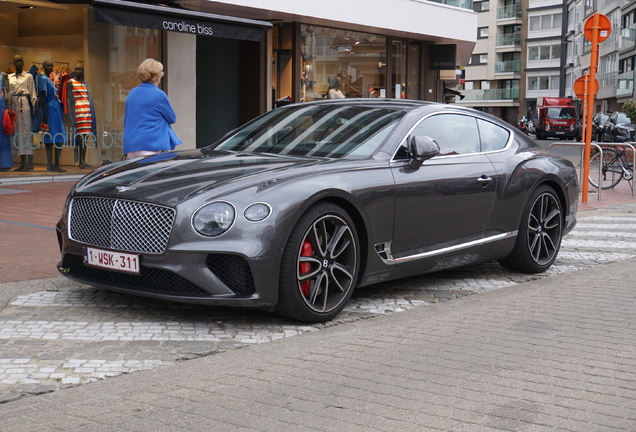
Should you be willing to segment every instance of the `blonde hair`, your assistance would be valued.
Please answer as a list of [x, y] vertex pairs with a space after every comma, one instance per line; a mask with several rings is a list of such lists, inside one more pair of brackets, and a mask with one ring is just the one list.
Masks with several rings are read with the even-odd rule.
[[148, 58], [141, 63], [139, 67], [137, 72], [138, 76], [142, 83], [146, 83], [156, 81], [164, 75], [163, 70], [163, 64], [151, 58]]

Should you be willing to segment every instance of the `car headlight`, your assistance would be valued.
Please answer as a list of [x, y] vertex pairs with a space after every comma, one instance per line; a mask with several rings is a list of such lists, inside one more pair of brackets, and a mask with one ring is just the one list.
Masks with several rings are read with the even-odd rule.
[[217, 236], [228, 230], [234, 222], [235, 218], [235, 210], [233, 206], [226, 202], [214, 202], [201, 207], [192, 215], [192, 225], [196, 232], [205, 236]]
[[628, 133], [626, 129], [621, 127], [618, 127], [616, 128], [619, 133], [626, 134]]
[[259, 222], [265, 220], [271, 213], [271, 208], [268, 204], [262, 203], [256, 203], [247, 207], [244, 212], [244, 216], [247, 221], [252, 222]]

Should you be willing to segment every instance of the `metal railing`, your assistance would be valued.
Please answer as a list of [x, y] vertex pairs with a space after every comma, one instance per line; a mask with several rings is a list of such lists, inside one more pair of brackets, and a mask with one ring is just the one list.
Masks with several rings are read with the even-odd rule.
[[[632, 197], [635, 197], [636, 187], [636, 176], [633, 175], [634, 167], [634, 162], [636, 162], [636, 149], [632, 143], [598, 143], [592, 142], [591, 146], [595, 147], [598, 152], [600, 152], [599, 159], [599, 164], [597, 190], [597, 201], [601, 201], [603, 172], [602, 168], [603, 164], [603, 150], [602, 146], [616, 147], [621, 146], [625, 146], [630, 148], [632, 152], [632, 174], [631, 185]], [[585, 143], [580, 142], [568, 143], [557, 142], [549, 145], [547, 151], [556, 146], [562, 146], [581, 147], [580, 160], [579, 165], [580, 169], [579, 172], [581, 189], [582, 191], [582, 182], [589, 180], [583, 178], [584, 174], [584, 157]]]

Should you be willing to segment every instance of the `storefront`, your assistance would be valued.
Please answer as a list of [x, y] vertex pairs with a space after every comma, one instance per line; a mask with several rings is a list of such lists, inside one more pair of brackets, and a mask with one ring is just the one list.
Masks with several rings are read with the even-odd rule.
[[[253, 108], [228, 120], [235, 123], [247, 121], [265, 110], [264, 84], [259, 84], [267, 29], [272, 28], [270, 23], [216, 15], [114, 1], [95, 1], [92, 6], [30, 1], [26, 3], [13, 3], [8, 7], [0, 2], [0, 63], [7, 86], [6, 99], [10, 103], [8, 75], [15, 72], [14, 58], [19, 55], [24, 61], [24, 71], [34, 74], [43, 73], [43, 62], [50, 61], [54, 63], [53, 80], [57, 83], [56, 90], [64, 108], [65, 135], [44, 140], [48, 131], [40, 127], [43, 118], [37, 116], [37, 103], [22, 107], [33, 113], [28, 140], [33, 158], [34, 172], [46, 171], [48, 160], [46, 141], [53, 141], [52, 158], [56, 148], [61, 148], [62, 166], [69, 171], [78, 167], [75, 145], [77, 133], [68, 112], [66, 86], [77, 65], [82, 65], [85, 73], [84, 78], [93, 106], [95, 129], [84, 141], [88, 148], [86, 162], [94, 167], [123, 157], [122, 133], [125, 100], [131, 89], [138, 85], [137, 68], [145, 58], [155, 58], [163, 63], [166, 74], [161, 86], [169, 95], [178, 115], [177, 134], [192, 147], [196, 134], [197, 112], [208, 113], [223, 100], [242, 100], [242, 104]], [[257, 90], [242, 97], [239, 93], [238, 78], [234, 86], [230, 82], [240, 68], [239, 57], [247, 51], [252, 64], [245, 68], [251, 81], [257, 81]], [[213, 117], [223, 124], [234, 111], [229, 102]], [[20, 155], [14, 155], [10, 171], [0, 171], [0, 176], [20, 167]], [[24, 139], [24, 133], [9, 136], [13, 148]], [[224, 81], [207, 78], [225, 73], [230, 77]], [[216, 88], [216, 97], [197, 97]], [[43, 89], [35, 88], [36, 95]], [[208, 55], [216, 49], [219, 53]], [[231, 53], [224, 56], [223, 51]]]
[[[439, 72], [430, 67], [430, 46], [442, 44], [454, 45], [458, 57], [469, 58], [476, 37], [470, 26], [476, 26], [476, 15], [471, 11], [424, 1], [396, 0], [403, 11], [374, 14], [360, 7], [366, 4], [363, 0], [353, 0], [343, 7], [352, 8], [351, 22], [324, 17], [306, 7], [306, 16], [293, 10], [276, 9], [276, 5], [288, 2], [271, 1], [264, 10], [258, 1], [251, 7], [237, 6], [231, 2], [201, 2], [195, 12], [176, 1], [169, 7], [116, 0], [95, 0], [90, 4], [69, 4], [30, 0], [0, 2], [0, 69], [12, 73], [14, 55], [23, 56], [25, 69], [41, 70], [44, 61], [54, 61], [56, 75], [68, 79], [78, 63], [84, 66], [85, 79], [94, 107], [96, 131], [88, 140], [87, 162], [93, 166], [121, 159], [124, 104], [129, 91], [138, 84], [137, 67], [146, 58], [151, 57], [163, 62], [166, 75], [161, 83], [178, 115], [174, 130], [184, 143], [177, 149], [195, 148], [211, 144], [229, 130], [268, 110], [289, 102], [297, 103], [332, 97], [385, 97], [441, 101], [443, 97]], [[69, 170], [77, 167], [73, 126], [65, 115], [67, 139], [54, 145], [62, 148], [62, 165]], [[34, 123], [32, 134], [35, 171], [47, 171], [47, 153], [42, 134]], [[0, 176], [11, 174], [21, 159], [15, 155], [12, 171], [0, 171]], [[413, 11], [428, 15], [425, 27]], [[447, 22], [456, 22], [456, 29], [449, 29]]]

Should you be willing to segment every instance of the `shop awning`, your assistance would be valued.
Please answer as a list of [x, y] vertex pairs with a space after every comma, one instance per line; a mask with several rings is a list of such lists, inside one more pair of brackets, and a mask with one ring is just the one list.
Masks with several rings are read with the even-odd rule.
[[93, 0], [94, 20], [97, 22], [134, 27], [156, 29], [198, 35], [263, 42], [265, 41], [265, 31], [271, 28], [272, 24], [268, 22], [201, 12], [119, 0]]

